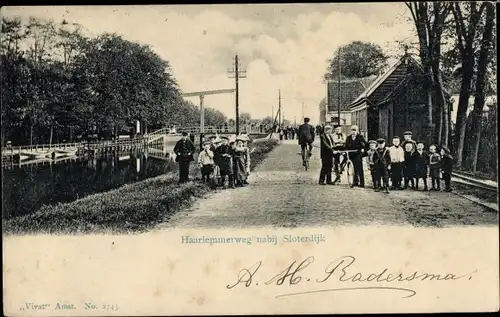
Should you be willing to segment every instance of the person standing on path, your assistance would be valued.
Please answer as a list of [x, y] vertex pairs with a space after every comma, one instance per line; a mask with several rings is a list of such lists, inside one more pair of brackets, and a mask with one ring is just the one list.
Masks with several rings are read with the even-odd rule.
[[189, 168], [190, 164], [194, 159], [193, 155], [195, 150], [194, 144], [188, 138], [188, 133], [183, 131], [182, 138], [176, 144], [173, 151], [176, 155], [175, 159], [179, 166], [179, 184], [189, 181]]
[[365, 187], [364, 173], [363, 168], [362, 155], [367, 147], [367, 143], [363, 136], [359, 132], [358, 126], [354, 125], [351, 128], [351, 134], [346, 140], [346, 150], [355, 150], [356, 152], [349, 153], [349, 157], [353, 163], [354, 173], [354, 186]]
[[381, 138], [377, 140], [377, 148], [374, 153], [372, 158], [373, 164], [373, 170], [375, 173], [375, 179], [374, 179], [376, 183], [375, 187], [375, 191], [378, 192], [381, 190], [381, 179], [383, 182], [383, 188], [385, 193], [389, 193], [389, 172], [391, 160], [389, 150], [385, 145], [385, 139]]
[[205, 141], [203, 144], [203, 151], [200, 152], [198, 158], [198, 164], [199, 164], [202, 176], [202, 182], [205, 183], [210, 183], [210, 175], [212, 174], [214, 165], [214, 154], [210, 149], [211, 145], [212, 145], [210, 141]]
[[314, 128], [313, 126], [309, 124], [310, 120], [307, 116], [304, 119], [304, 123], [299, 126], [298, 133], [298, 138], [299, 144], [301, 147], [302, 158], [303, 162], [303, 166], [305, 166], [305, 150], [308, 145], [309, 148], [309, 152], [312, 153], [312, 144], [314, 141], [315, 137], [315, 133]]
[[227, 188], [226, 182], [225, 182], [227, 175], [228, 179], [228, 184], [230, 188], [234, 188], [233, 173], [232, 154], [232, 150], [229, 144], [229, 138], [225, 136], [221, 137], [223, 144], [218, 147], [215, 151], [214, 155], [219, 167], [220, 173], [220, 184], [223, 188]]
[[320, 173], [319, 181], [319, 185], [325, 185], [325, 177], [326, 179], [326, 184], [333, 185], [332, 179], [333, 157], [333, 150], [334, 140], [331, 134], [333, 129], [329, 126], [326, 126], [324, 132], [320, 137], [321, 143], [320, 149], [320, 153], [322, 165]]
[[244, 137], [240, 135], [236, 139], [236, 145], [233, 151], [233, 160], [234, 178], [236, 185], [236, 187], [240, 187], [245, 186], [245, 182], [247, 178], [246, 161], [246, 157], [248, 154], [248, 148], [244, 145], [244, 141], [245, 141]]
[[453, 162], [454, 162], [453, 158], [450, 153], [450, 150], [445, 146], [441, 146], [442, 168], [443, 178], [445, 182], [445, 190], [446, 192], [450, 192], [452, 191], [451, 184], [451, 175], [453, 168]]
[[413, 149], [413, 151], [416, 151], [417, 143], [412, 138], [412, 132], [410, 131], [406, 131], [403, 136], [404, 138], [404, 140], [401, 145], [404, 148], [406, 148], [406, 144], [410, 143], [412, 145]]
[[415, 171], [415, 189], [418, 190], [419, 186], [419, 180], [422, 179], [424, 186], [424, 191], [428, 191], [427, 179], [428, 171], [429, 158], [428, 154], [424, 150], [424, 143], [420, 140], [417, 144], [417, 149], [414, 153]]
[[[335, 128], [335, 132], [332, 137], [333, 137], [333, 147], [334, 151], [339, 151], [344, 150], [345, 146], [346, 139], [344, 134], [342, 133], [342, 129], [340, 125], [336, 125]], [[336, 180], [340, 182], [340, 171], [339, 167], [340, 163], [341, 153], [337, 153], [333, 155], [334, 163], [334, 169], [336, 176]]]
[[[392, 142], [393, 145], [388, 148], [391, 160], [391, 190], [398, 190], [402, 189], [401, 186], [403, 166], [405, 159], [405, 154], [404, 150], [400, 145], [400, 139], [398, 136], [394, 136]], [[406, 144], [410, 144], [409, 142]]]

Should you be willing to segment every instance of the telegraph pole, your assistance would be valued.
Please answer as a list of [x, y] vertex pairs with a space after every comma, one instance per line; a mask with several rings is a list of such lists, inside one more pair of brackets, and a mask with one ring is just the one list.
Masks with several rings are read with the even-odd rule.
[[235, 97], [236, 119], [236, 133], [238, 136], [239, 132], [239, 126], [240, 122], [239, 113], [239, 79], [244, 78], [246, 78], [246, 71], [244, 70], [240, 70], [239, 67], [239, 59], [237, 54], [235, 54], [233, 65], [233, 69], [228, 69], [229, 77], [230, 78], [234, 78], [235, 80]]
[[341, 125], [341, 121], [340, 117], [341, 109], [341, 71], [341, 49], [339, 46], [338, 54], [338, 58], [339, 62], [338, 66], [339, 66], [338, 85], [338, 125]]
[[282, 124], [281, 120], [282, 118], [281, 103], [281, 91], [279, 88], [279, 96], [278, 101], [279, 99], [278, 112], [279, 115], [278, 124], [280, 128]]

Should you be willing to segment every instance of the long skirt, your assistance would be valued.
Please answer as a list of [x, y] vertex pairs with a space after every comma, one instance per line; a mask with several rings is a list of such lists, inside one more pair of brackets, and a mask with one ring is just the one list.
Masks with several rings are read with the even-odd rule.
[[233, 159], [234, 175], [235, 180], [238, 181], [244, 181], [247, 179], [246, 166], [246, 161], [244, 156], [242, 155], [235, 155]]

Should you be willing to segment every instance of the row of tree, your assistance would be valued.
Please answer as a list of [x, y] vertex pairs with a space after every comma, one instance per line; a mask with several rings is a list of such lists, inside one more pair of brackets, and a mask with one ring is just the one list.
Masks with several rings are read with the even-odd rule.
[[[427, 92], [427, 108], [425, 112], [425, 125], [430, 135], [435, 135], [436, 141], [454, 149], [457, 167], [476, 171], [480, 146], [492, 141], [491, 135], [483, 139], [482, 128], [485, 123], [483, 117], [486, 95], [496, 95], [496, 44], [495, 5], [490, 2], [405, 2], [409, 12], [409, 19], [415, 24], [417, 43], [401, 43], [401, 49], [408, 53], [417, 55], [421, 62], [425, 77], [423, 90]], [[379, 75], [387, 66], [388, 57], [377, 44], [356, 41], [342, 47], [333, 54], [333, 58], [329, 60], [326, 78], [336, 79], [341, 70], [342, 78], [361, 78], [373, 75]], [[451, 122], [451, 103], [446, 100], [445, 91], [459, 95], [456, 123], [454, 128]], [[473, 109], [468, 120], [469, 99], [474, 96]], [[433, 118], [433, 109], [438, 109], [438, 116]], [[485, 145], [496, 153], [496, 147]], [[495, 115], [488, 118], [496, 121], [496, 110]]]
[[[426, 81], [425, 85], [429, 94], [433, 91], [438, 96], [437, 101], [441, 111], [441, 117], [447, 118], [451, 110], [444, 101], [444, 86], [452, 86], [456, 83], [459, 95], [456, 122], [453, 141], [448, 139], [450, 129], [446, 119], [440, 139], [444, 145], [452, 144], [455, 151], [457, 168], [467, 167], [476, 171], [479, 149], [482, 142], [481, 134], [483, 123], [483, 111], [487, 94], [496, 94], [496, 26], [495, 5], [490, 2], [455, 2], [406, 2], [414, 23], [418, 39], [418, 53], [426, 75]], [[471, 96], [475, 96], [469, 130], [467, 126], [467, 113]], [[429, 126], [433, 127], [435, 119], [429, 113], [426, 118]], [[430, 100], [428, 106], [433, 107]]]
[[[184, 100], [170, 67], [169, 63], [153, 52], [149, 46], [128, 41], [115, 34], [103, 34], [93, 38], [85, 36], [81, 26], [63, 21], [59, 24], [34, 18], [24, 23], [19, 19], [10, 19], [3, 17], [2, 22], [1, 55], [2, 74], [2, 144], [9, 139], [15, 144], [29, 144], [73, 140], [77, 135], [98, 134], [102, 136], [133, 132], [137, 120], [150, 129], [163, 126], [175, 125], [182, 126], [199, 124], [200, 118], [199, 108], [189, 101]], [[205, 108], [205, 121], [206, 125], [220, 125], [227, 121], [226, 115], [217, 110]]]

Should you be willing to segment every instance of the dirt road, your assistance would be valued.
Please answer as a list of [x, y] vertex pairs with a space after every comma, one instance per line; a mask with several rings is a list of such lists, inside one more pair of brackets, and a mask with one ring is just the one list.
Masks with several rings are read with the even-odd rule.
[[257, 227], [290, 227], [360, 225], [381, 226], [386, 225], [447, 227], [477, 225], [496, 225], [498, 214], [452, 193], [438, 192], [393, 191], [388, 194], [372, 191], [369, 171], [365, 172], [367, 188], [349, 188], [344, 177], [338, 185], [319, 186], [318, 181], [320, 165], [319, 148], [314, 147], [310, 171], [303, 171], [297, 141], [289, 140], [282, 142], [252, 174], [249, 187], [221, 191], [199, 201], [191, 208], [173, 216], [168, 223], [161, 225], [168, 227], [242, 228]]

